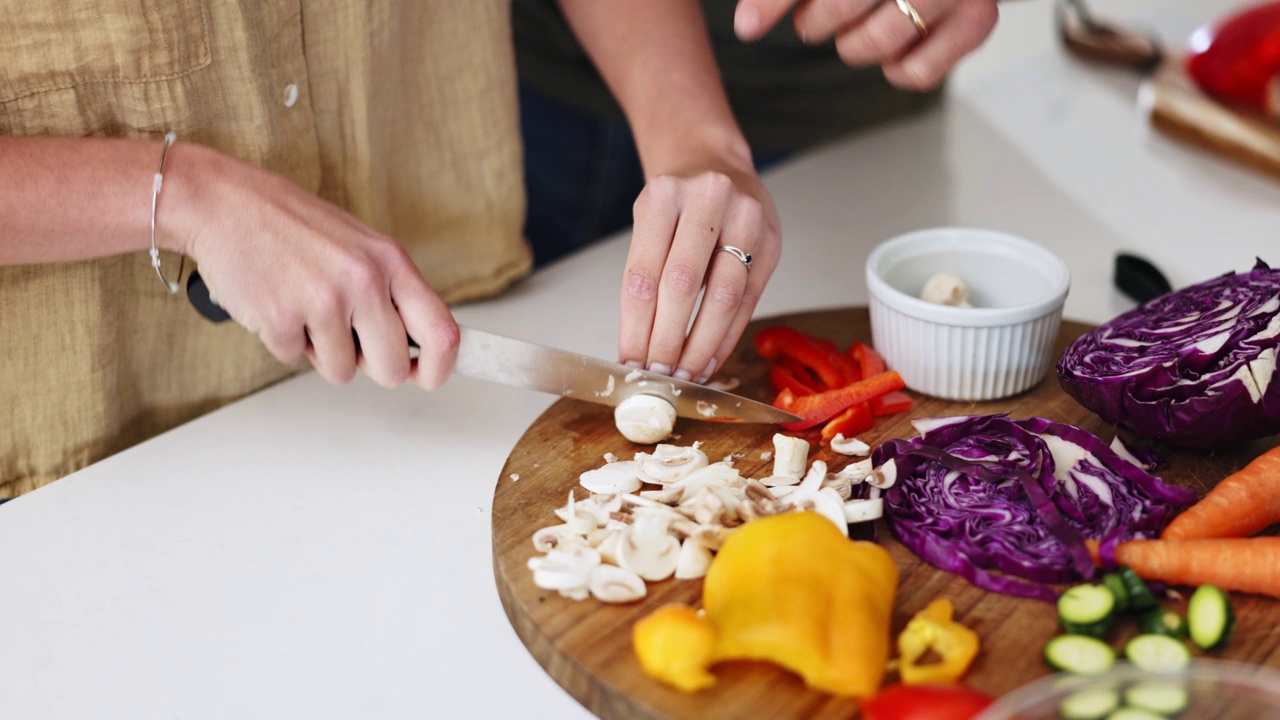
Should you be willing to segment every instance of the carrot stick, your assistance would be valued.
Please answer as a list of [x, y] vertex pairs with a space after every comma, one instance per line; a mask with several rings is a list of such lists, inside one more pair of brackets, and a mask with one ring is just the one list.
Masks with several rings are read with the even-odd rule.
[[1252, 593], [1280, 598], [1280, 537], [1267, 536], [1252, 538], [1178, 540], [1135, 540], [1119, 543], [1115, 550], [1115, 559], [1119, 564], [1128, 566], [1140, 577], [1184, 586], [1214, 585], [1224, 590]]
[[1237, 538], [1248, 537], [1280, 521], [1280, 445], [1255, 459], [1240, 470], [1224, 478], [1201, 500], [1175, 518], [1164, 530], [1161, 537], [1167, 540], [1185, 540], [1207, 538]]

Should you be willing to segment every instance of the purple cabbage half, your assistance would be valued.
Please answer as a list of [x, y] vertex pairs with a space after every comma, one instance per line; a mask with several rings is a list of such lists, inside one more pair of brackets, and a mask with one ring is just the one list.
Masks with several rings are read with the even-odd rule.
[[1280, 331], [1280, 273], [1260, 260], [1249, 273], [1231, 273], [1158, 297], [1086, 333], [1070, 345], [1056, 363], [1062, 389], [1099, 417], [1139, 436], [1189, 448], [1214, 449], [1280, 432], [1280, 378], [1275, 377]]
[[978, 587], [1001, 593], [1052, 601], [1058, 596], [1050, 585], [1090, 580], [1097, 571], [1083, 540], [1093, 538], [1108, 544], [1136, 537], [1156, 537], [1175, 514], [1198, 499], [1194, 491], [1167, 485], [1085, 430], [1040, 418], [1010, 419], [1003, 415], [956, 417], [913, 421], [920, 437], [887, 441], [876, 448], [871, 459], [878, 472], [895, 480], [884, 496], [889, 524], [895, 536], [927, 563], [964, 577]]

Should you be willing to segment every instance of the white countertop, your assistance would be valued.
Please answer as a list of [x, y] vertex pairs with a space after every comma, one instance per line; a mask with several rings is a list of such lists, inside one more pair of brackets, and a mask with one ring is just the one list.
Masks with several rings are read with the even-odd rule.
[[[363, 378], [337, 389], [308, 374], [273, 387], [0, 507], [0, 715], [9, 718], [214, 718], [585, 717], [589, 715], [542, 671], [511, 630], [499, 603], [492, 574], [489, 504], [505, 458], [523, 432], [555, 398], [454, 377], [441, 391], [383, 390]], [[761, 302], [759, 315], [866, 303], [863, 263], [873, 244], [900, 232], [935, 225], [985, 225], [1042, 242], [1067, 262], [1074, 278], [1065, 316], [1100, 323], [1132, 304], [1110, 287], [1113, 256], [1118, 249], [1140, 252], [1157, 263], [1177, 286], [1252, 265], [1255, 254], [1280, 263], [1280, 184], [1152, 133], [1136, 106], [1137, 74], [1073, 61], [1057, 45], [1048, 0], [1004, 5], [996, 35], [954, 76], [946, 109], [911, 122], [860, 135], [791, 162], [766, 177], [783, 214], [785, 259]], [[610, 358], [615, 355], [618, 281], [626, 249], [625, 233], [539, 273], [497, 300], [456, 309], [460, 321], [481, 328]], [[1177, 46], [1195, 26], [1235, 4], [1224, 0], [1114, 0], [1095, 4], [1110, 17], [1140, 21]]]

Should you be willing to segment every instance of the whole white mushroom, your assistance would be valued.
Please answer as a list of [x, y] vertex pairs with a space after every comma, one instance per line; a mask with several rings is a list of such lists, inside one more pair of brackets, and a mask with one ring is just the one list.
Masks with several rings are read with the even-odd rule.
[[673, 431], [676, 419], [676, 410], [666, 399], [657, 396], [645, 394], [636, 394], [627, 398], [617, 405], [614, 413], [616, 427], [622, 435], [632, 442], [644, 444], [656, 444], [668, 438]]

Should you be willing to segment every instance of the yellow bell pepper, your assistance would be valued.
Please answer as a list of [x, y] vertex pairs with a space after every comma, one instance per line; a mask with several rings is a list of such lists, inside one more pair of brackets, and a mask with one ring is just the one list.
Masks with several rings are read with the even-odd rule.
[[[865, 697], [874, 695], [882, 681], [890, 649], [890, 624], [899, 573], [888, 552], [874, 543], [849, 541], [827, 518], [812, 512], [796, 512], [754, 519], [733, 532], [713, 560], [704, 581], [703, 606], [706, 621], [714, 631], [714, 647], [706, 665], [723, 660], [744, 659], [771, 661], [800, 675], [810, 688], [839, 695]], [[689, 622], [662, 608], [637, 624], [635, 648], [646, 671], [675, 686], [700, 686], [697, 675], [672, 659], [661, 656], [665, 652], [690, 652], [675, 643], [641, 642], [640, 637], [661, 634], [649, 622], [665, 624], [665, 633], [692, 632]], [[686, 643], [701, 649], [704, 639], [689, 639]]]
[[633, 628], [633, 645], [645, 673], [686, 692], [693, 692], [713, 685], [716, 677], [708, 671], [715, 647], [716, 630], [707, 618], [691, 607], [674, 602], [662, 606], [637, 622]]
[[[900, 660], [899, 673], [903, 683], [908, 684], [956, 682], [963, 676], [978, 653], [980, 645], [978, 633], [953, 620], [954, 607], [949, 599], [941, 598], [933, 601], [910, 620], [897, 639]], [[931, 649], [941, 661], [925, 663], [918, 662]]]

